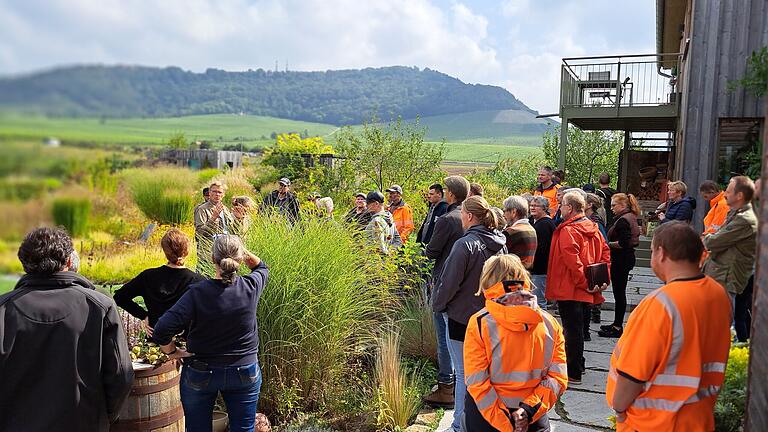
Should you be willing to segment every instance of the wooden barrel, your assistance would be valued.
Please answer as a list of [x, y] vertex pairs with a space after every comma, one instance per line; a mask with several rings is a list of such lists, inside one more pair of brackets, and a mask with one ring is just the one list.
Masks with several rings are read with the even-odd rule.
[[130, 393], [122, 407], [118, 422], [112, 425], [111, 431], [147, 431], [170, 432], [185, 432], [184, 414], [181, 403], [179, 389], [180, 374], [177, 368], [177, 360], [171, 360], [155, 368], [140, 370], [135, 370], [135, 379]]

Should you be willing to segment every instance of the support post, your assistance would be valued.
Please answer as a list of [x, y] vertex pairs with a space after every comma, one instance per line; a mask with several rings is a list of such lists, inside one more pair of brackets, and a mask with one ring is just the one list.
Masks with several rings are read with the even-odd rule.
[[[768, 171], [768, 146], [764, 146], [762, 161], [761, 188], [757, 212], [759, 222], [756, 271], [754, 285], [752, 316], [752, 326], [750, 334], [750, 349], [746, 419], [746, 432], [759, 432], [768, 430], [768, 383], [765, 378], [768, 374], [768, 325]], [[768, 98], [766, 98], [765, 106], [766, 118], [763, 125], [763, 142], [768, 142]]]
[[624, 138], [624, 142], [622, 150], [620, 154], [619, 178], [617, 180], [617, 187], [620, 192], [628, 193], [628, 173], [630, 149], [631, 135], [631, 131], [625, 131]]
[[568, 141], [568, 121], [567, 117], [562, 117], [562, 120], [560, 132], [560, 143], [559, 165], [559, 169], [565, 171], [566, 159], [566, 152]]

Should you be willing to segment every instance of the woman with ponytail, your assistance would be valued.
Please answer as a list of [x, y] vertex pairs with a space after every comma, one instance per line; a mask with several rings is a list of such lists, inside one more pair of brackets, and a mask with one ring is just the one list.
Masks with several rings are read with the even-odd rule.
[[[268, 269], [260, 259], [245, 249], [239, 237], [232, 235], [219, 235], [214, 238], [212, 256], [216, 272], [215, 277], [192, 285], [184, 296], [159, 319], [154, 331], [154, 338], [161, 346], [162, 351], [173, 358], [186, 357], [181, 376], [180, 390], [187, 431], [210, 431], [215, 400], [218, 393], [222, 393], [229, 417], [231, 431], [253, 431], [262, 378], [258, 360], [259, 341], [256, 314], [259, 299], [268, 278]], [[187, 350], [177, 349], [171, 341], [172, 336], [188, 328]], [[249, 275], [239, 276], [238, 272], [243, 263], [250, 269]]]
[[[133, 316], [141, 320], [144, 329], [148, 336], [152, 337], [154, 327], [158, 319], [181, 298], [191, 284], [204, 280], [204, 277], [186, 268], [184, 264], [189, 251], [189, 238], [181, 231], [173, 227], [165, 233], [161, 240], [161, 246], [168, 262], [160, 267], [145, 270], [115, 292], [113, 297], [117, 305]], [[133, 300], [138, 297], [143, 298], [146, 309]]]
[[598, 333], [602, 337], [620, 337], [623, 332], [623, 322], [627, 304], [626, 291], [629, 275], [635, 264], [635, 249], [639, 244], [640, 229], [637, 221], [640, 213], [640, 209], [637, 200], [632, 194], [616, 193], [611, 197], [611, 209], [614, 215], [614, 221], [608, 232], [608, 245], [610, 249], [611, 259], [610, 278], [615, 301], [615, 312], [614, 323], [607, 325], [603, 325]]
[[506, 239], [497, 227], [504, 223], [503, 217], [494, 212], [484, 198], [479, 196], [472, 196], [463, 201], [461, 208], [461, 222], [466, 234], [455, 242], [445, 263], [442, 274], [433, 294], [433, 310], [437, 313], [443, 313], [448, 329], [448, 346], [456, 378], [453, 430], [461, 430], [460, 420], [463, 413], [466, 390], [464, 375], [463, 345], [469, 318], [484, 306], [484, 299], [475, 295], [479, 288], [482, 269], [485, 262], [491, 257], [501, 252], [506, 253]]

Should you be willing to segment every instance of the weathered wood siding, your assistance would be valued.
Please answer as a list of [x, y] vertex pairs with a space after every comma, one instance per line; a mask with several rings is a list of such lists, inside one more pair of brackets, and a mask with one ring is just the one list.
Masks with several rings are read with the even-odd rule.
[[[681, 132], [678, 159], [680, 169], [677, 176], [687, 184], [691, 194], [695, 195], [702, 181], [714, 178], [718, 151], [718, 118], [764, 117], [763, 103], [742, 88], [731, 92], [727, 90], [728, 82], [739, 79], [745, 75], [747, 58], [754, 51], [768, 44], [768, 0], [693, 0], [690, 4], [690, 28], [686, 32], [690, 42], [682, 73], [684, 77], [680, 127]], [[706, 210], [705, 202], [696, 208], [697, 221], [700, 225]]]
[[[758, 236], [758, 260], [755, 279], [753, 303], [749, 375], [748, 400], [746, 428], [747, 432], [757, 432], [768, 431], [768, 377], [768, 333], [768, 279], [768, 169], [768, 146], [764, 146], [762, 183], [758, 214], [760, 222]], [[763, 142], [768, 142], [768, 127], [764, 127]], [[768, 123], [768, 99], [765, 103], [766, 116], [766, 123]]]

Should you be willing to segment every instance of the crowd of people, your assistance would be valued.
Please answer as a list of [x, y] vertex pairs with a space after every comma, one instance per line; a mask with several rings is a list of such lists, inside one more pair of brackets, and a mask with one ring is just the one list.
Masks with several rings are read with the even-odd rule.
[[[695, 205], [683, 182], [670, 182], [667, 207], [656, 212], [661, 224], [653, 233], [651, 267], [665, 285], [645, 298], [624, 325], [627, 306], [626, 291], [641, 233], [641, 211], [634, 195], [613, 191], [609, 175], [600, 175], [599, 186], [570, 187], [563, 184], [564, 174], [543, 166], [538, 173], [539, 186], [529, 194], [510, 196], [496, 209], [483, 196], [483, 188], [461, 176], [450, 176], [428, 188], [426, 215], [414, 238], [434, 265], [426, 284], [437, 337], [438, 378], [432, 392], [423, 398], [429, 404], [454, 408], [454, 431], [549, 431], [548, 413], [568, 386], [579, 386], [586, 369], [584, 342], [591, 339], [589, 321], [599, 321], [604, 290], [612, 286], [616, 306], [612, 323], [600, 327], [599, 337], [619, 338], [611, 358], [606, 400], [617, 413], [618, 430], [713, 430], [713, 405], [723, 381], [733, 320], [738, 340], [748, 339], [751, 294], [753, 286], [757, 222], [752, 206], [759, 186], [743, 175], [732, 178], [723, 192], [714, 181], [700, 184], [701, 196], [710, 203], [703, 234], [695, 232], [690, 223]], [[228, 207], [223, 201], [227, 186], [214, 181], [203, 193], [206, 200], [194, 209], [198, 272], [184, 266], [191, 242], [181, 230], [169, 229], [160, 241], [167, 262], [142, 272], [114, 293], [114, 302], [77, 273], [77, 257], [70, 237], [60, 228], [39, 228], [26, 235], [17, 254], [26, 272], [13, 291], [0, 297], [0, 380], [2, 384], [0, 430], [107, 430], [117, 416], [134, 380], [130, 354], [116, 305], [140, 320], [147, 335], [170, 358], [184, 361], [179, 388], [188, 431], [210, 430], [215, 399], [220, 392], [228, 409], [231, 431], [253, 431], [262, 379], [258, 359], [259, 338], [256, 311], [269, 274], [267, 266], [244, 246], [241, 239], [257, 206], [250, 197], [235, 197]], [[394, 184], [384, 192], [357, 193], [343, 220], [379, 254], [394, 254], [414, 233], [413, 208], [403, 200], [403, 187]], [[261, 202], [260, 211], [277, 213], [293, 224], [300, 221], [299, 205], [288, 178]], [[333, 218], [333, 203], [311, 194], [323, 218]], [[45, 413], [37, 412], [35, 400], [44, 394], [50, 399]], [[202, 276], [203, 263], [213, 267], [211, 277]], [[179, 335], [186, 340], [186, 350], [174, 341]], [[244, 264], [248, 274], [237, 275]]]

